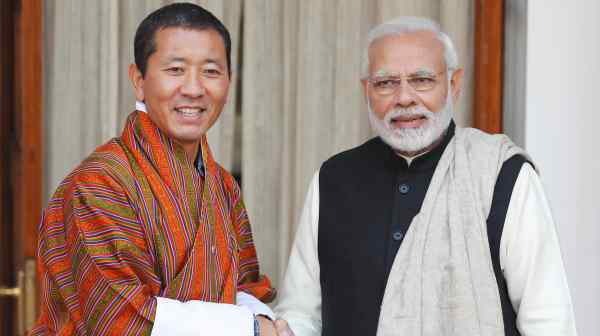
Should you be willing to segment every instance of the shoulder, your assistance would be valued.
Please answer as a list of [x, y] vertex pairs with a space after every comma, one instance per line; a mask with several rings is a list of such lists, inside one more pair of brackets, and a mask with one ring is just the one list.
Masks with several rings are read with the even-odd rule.
[[226, 169], [219, 164], [215, 162], [215, 164], [217, 167], [218, 177], [220, 181], [229, 195], [236, 195], [240, 194], [240, 187], [238, 183], [231, 173]]
[[517, 176], [519, 175], [524, 166], [528, 166], [527, 170], [533, 170], [533, 165], [530, 161], [525, 155], [521, 154], [515, 154], [503, 163], [499, 174], [498, 181], [499, 183], [501, 178], [510, 176], [511, 178], [508, 180], [516, 181]]
[[99, 190], [98, 188], [105, 190], [111, 190], [120, 192], [126, 190], [125, 185], [131, 182], [134, 177], [127, 156], [122, 148], [119, 144], [117, 138], [112, 140], [98, 147], [73, 170], [67, 176], [58, 187], [55, 193], [56, 196], [60, 195], [64, 196], [68, 193], [75, 193], [77, 189], [88, 186], [90, 190]]
[[504, 134], [490, 134], [475, 128], [464, 128], [456, 127], [455, 136], [457, 140], [463, 142], [469, 149], [484, 151], [494, 148], [498, 148], [504, 146], [516, 146], [510, 139], [509, 137]]
[[[462, 158], [468, 160], [471, 166], [487, 171], [491, 172], [493, 177], [499, 172], [500, 166], [510, 159], [516, 156], [521, 156], [525, 161], [532, 162], [529, 156], [523, 149], [518, 146], [507, 136], [503, 134], [489, 134], [477, 129], [471, 128], [457, 128], [455, 138], [456, 149], [460, 154]], [[516, 164], [517, 159], [515, 159], [512, 164]]]

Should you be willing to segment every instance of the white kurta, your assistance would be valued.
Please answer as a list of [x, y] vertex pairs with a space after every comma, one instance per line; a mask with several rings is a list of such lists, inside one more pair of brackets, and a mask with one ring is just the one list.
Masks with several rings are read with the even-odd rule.
[[[538, 177], [531, 165], [525, 164], [520, 171], [513, 190], [507, 212], [500, 244], [500, 265], [504, 275], [512, 305], [517, 315], [517, 327], [522, 336], [576, 336], [574, 316], [557, 235], [548, 204]], [[321, 335], [321, 305], [320, 268], [317, 249], [319, 214], [319, 172], [314, 175], [308, 192], [283, 283], [280, 291], [278, 304], [275, 310], [278, 317], [287, 320], [296, 336]]]

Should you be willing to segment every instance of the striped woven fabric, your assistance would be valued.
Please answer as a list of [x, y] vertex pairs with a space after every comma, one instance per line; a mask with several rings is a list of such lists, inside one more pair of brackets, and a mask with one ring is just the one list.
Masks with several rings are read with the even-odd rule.
[[39, 228], [38, 263], [41, 297], [41, 314], [30, 334], [37, 335], [137, 335], [150, 334], [156, 309], [156, 295], [182, 301], [197, 300], [234, 304], [236, 292], [242, 290], [266, 302], [271, 301], [275, 293], [268, 278], [259, 275], [259, 269], [250, 226], [239, 188], [233, 177], [214, 161], [205, 137], [200, 141], [206, 176], [201, 175], [180, 146], [161, 133], [146, 114], [136, 111], [129, 116], [122, 135], [101, 146], [66, 178], [49, 201]]

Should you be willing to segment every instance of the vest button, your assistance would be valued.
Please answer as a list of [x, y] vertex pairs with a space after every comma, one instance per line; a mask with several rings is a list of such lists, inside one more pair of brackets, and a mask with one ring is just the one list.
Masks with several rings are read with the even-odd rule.
[[404, 236], [402, 232], [398, 231], [397, 231], [393, 233], [393, 238], [395, 241], [399, 241], [403, 239], [403, 235]]
[[403, 183], [403, 184], [400, 185], [399, 188], [400, 193], [405, 194], [407, 194], [409, 192], [410, 188], [408, 185]]

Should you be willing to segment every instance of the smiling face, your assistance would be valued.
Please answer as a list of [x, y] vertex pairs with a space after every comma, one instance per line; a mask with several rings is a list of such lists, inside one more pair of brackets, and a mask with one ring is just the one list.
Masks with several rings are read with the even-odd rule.
[[175, 27], [158, 30], [154, 37], [156, 50], [148, 59], [145, 76], [141, 74], [135, 65], [130, 66], [129, 74], [135, 89], [136, 99], [145, 102], [149, 116], [158, 127], [171, 138], [182, 145], [191, 158], [195, 157], [200, 139], [217, 120], [226, 101], [230, 82], [227, 65], [226, 52], [222, 37], [213, 29], [197, 30]]
[[[402, 154], [413, 155], [427, 150], [443, 133], [449, 124], [452, 114], [452, 101], [459, 95], [462, 70], [455, 70], [452, 74], [450, 80], [444, 57], [444, 46], [433, 32], [417, 31], [383, 36], [372, 43], [369, 49], [369, 80], [363, 78], [362, 83], [369, 104], [371, 125], [384, 141]], [[390, 78], [401, 79], [400, 85], [391, 93], [382, 94], [376, 87], [379, 83], [375, 78]], [[433, 84], [423, 85], [427, 90], [423, 90], [422, 80], [431, 80]], [[386, 81], [382, 85], [388, 85]]]

